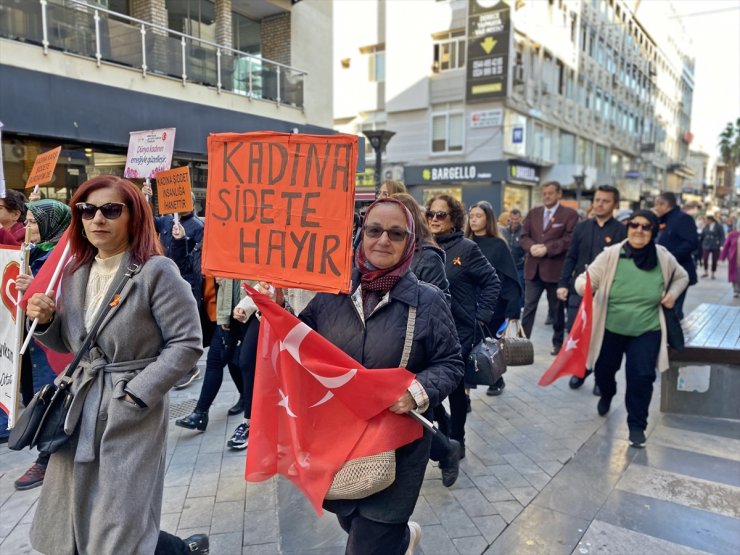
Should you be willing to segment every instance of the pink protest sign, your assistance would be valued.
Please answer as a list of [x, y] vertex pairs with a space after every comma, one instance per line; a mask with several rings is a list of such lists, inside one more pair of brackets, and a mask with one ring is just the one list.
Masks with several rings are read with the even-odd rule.
[[124, 177], [129, 178], [148, 179], [155, 178], [158, 172], [170, 169], [171, 165], [176, 128], [163, 129], [131, 132]]

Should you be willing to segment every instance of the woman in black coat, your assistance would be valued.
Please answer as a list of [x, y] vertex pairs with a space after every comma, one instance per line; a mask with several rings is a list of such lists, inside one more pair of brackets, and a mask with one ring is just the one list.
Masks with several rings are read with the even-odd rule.
[[[446, 258], [445, 268], [452, 299], [452, 313], [460, 342], [463, 360], [467, 359], [476, 339], [474, 335], [479, 323], [487, 324], [493, 317], [501, 286], [495, 270], [485, 258], [476, 244], [462, 235], [465, 215], [463, 206], [458, 200], [448, 195], [442, 194], [431, 198], [427, 206], [427, 220], [438, 244], [445, 250]], [[463, 444], [462, 457], [464, 457], [464, 442], [467, 405], [464, 383], [462, 381], [450, 396], [450, 421], [449, 436]], [[435, 413], [443, 428], [446, 418], [443, 407], [439, 406]]]
[[[351, 295], [318, 294], [300, 314], [300, 318], [320, 334], [368, 368], [397, 367], [401, 359], [410, 307], [416, 307], [416, 320], [411, 351], [407, 369], [417, 375], [407, 392], [389, 409], [397, 414], [417, 410], [431, 417], [431, 409], [455, 389], [463, 374], [463, 364], [450, 310], [442, 295], [435, 287], [422, 283], [409, 271], [414, 251], [414, 224], [411, 214], [398, 200], [382, 197], [368, 208], [362, 230], [362, 238], [356, 252]], [[396, 450], [396, 480], [389, 488], [363, 499], [325, 501], [324, 508], [336, 514], [341, 526], [348, 532], [347, 554], [413, 552], [422, 532], [418, 524], [409, 522], [422, 485], [432, 436], [426, 429], [422, 438]]]
[[[499, 234], [496, 217], [493, 208], [488, 201], [480, 201], [471, 206], [468, 213], [468, 219], [465, 229], [465, 236], [477, 244], [486, 258], [496, 271], [501, 281], [501, 290], [492, 318], [488, 323], [488, 329], [495, 335], [506, 319], [513, 320], [518, 320], [520, 316], [520, 305], [522, 292], [513, 258], [507, 243]], [[488, 388], [487, 395], [492, 396], [500, 395], [506, 384], [502, 376], [496, 383]]]

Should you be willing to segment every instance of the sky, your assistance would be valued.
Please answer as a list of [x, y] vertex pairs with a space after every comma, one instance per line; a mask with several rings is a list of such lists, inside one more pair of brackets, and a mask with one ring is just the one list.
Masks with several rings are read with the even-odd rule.
[[[695, 137], [691, 145], [692, 150], [701, 150], [715, 157], [718, 153], [716, 145], [718, 136], [729, 121], [735, 121], [740, 115], [740, 0], [673, 0], [674, 9], [682, 18], [685, 27], [692, 40], [696, 65], [691, 130]], [[645, 2], [662, 2], [668, 0], [641, 0]]]

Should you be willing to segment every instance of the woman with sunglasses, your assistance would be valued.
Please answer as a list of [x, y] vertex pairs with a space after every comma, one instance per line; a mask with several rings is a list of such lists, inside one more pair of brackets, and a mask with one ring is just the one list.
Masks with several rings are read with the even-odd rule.
[[[30, 274], [21, 273], [15, 278], [18, 291], [25, 292], [38, 272], [46, 261], [70, 223], [71, 211], [67, 205], [55, 200], [40, 200], [26, 204], [27, 210], [26, 224], [31, 242], [33, 246], [29, 254]], [[29, 403], [33, 394], [45, 385], [54, 381], [56, 374], [49, 361], [45, 351], [32, 340], [27, 357], [24, 355], [21, 379], [21, 389], [25, 406]], [[35, 462], [14, 484], [17, 490], [25, 490], [40, 486], [43, 482], [50, 453], [40, 452]]]
[[[487, 324], [490, 331], [495, 334], [507, 319], [517, 321], [520, 317], [520, 307], [522, 292], [513, 258], [506, 241], [502, 238], [498, 228], [497, 221], [493, 208], [488, 201], [479, 201], [470, 207], [465, 228], [465, 236], [477, 244], [486, 258], [496, 271], [501, 283], [501, 291], [492, 318]], [[496, 396], [501, 394], [505, 386], [503, 375], [496, 383], [488, 387], [487, 396]]]
[[[427, 220], [437, 243], [445, 250], [446, 258], [445, 268], [452, 298], [452, 313], [460, 342], [463, 360], [467, 360], [476, 340], [480, 340], [480, 330], [475, 336], [480, 324], [487, 324], [492, 318], [501, 287], [499, 279], [496, 272], [473, 241], [464, 237], [463, 230], [465, 215], [462, 203], [449, 195], [441, 194], [429, 199], [427, 206]], [[465, 457], [465, 426], [468, 403], [463, 379], [449, 397], [450, 411], [450, 422], [448, 428], [446, 411], [440, 404], [435, 410], [435, 416], [442, 430], [448, 433], [449, 437], [460, 442], [462, 449], [460, 459]], [[449, 482], [457, 469], [440, 465], [444, 482]]]
[[102, 307], [129, 268], [138, 265], [139, 271], [115, 300], [115, 308], [98, 332], [83, 364], [73, 377], [72, 391], [82, 413], [69, 442], [51, 456], [30, 534], [33, 548], [43, 553], [67, 554], [118, 553], [207, 553], [209, 539], [204, 535], [195, 535], [185, 541], [159, 530], [163, 489], [169, 408], [168, 391], [196, 362], [202, 353], [200, 327], [194, 298], [174, 263], [161, 254], [150, 210], [141, 192], [128, 180], [112, 176], [100, 176], [83, 183], [73, 196], [69, 241], [72, 259], [64, 271], [58, 305], [54, 298], [37, 293], [28, 302], [27, 316], [40, 322], [35, 337], [50, 348], [62, 352], [77, 352]]
[[[672, 308], [679, 296], [688, 287], [688, 274], [667, 249], [654, 243], [659, 224], [657, 217], [651, 211], [642, 210], [634, 212], [627, 224], [627, 239], [602, 251], [588, 268], [594, 294], [591, 340], [586, 367], [594, 368], [596, 382], [601, 393], [597, 408], [599, 415], [606, 416], [617, 391], [615, 377], [625, 355], [626, 390], [625, 397], [630, 444], [634, 447], [643, 447], [646, 441], [647, 416], [657, 369], [662, 372], [668, 369], [666, 326], [662, 307]], [[575, 288], [579, 295], [583, 295], [586, 282], [586, 271], [576, 279]]]

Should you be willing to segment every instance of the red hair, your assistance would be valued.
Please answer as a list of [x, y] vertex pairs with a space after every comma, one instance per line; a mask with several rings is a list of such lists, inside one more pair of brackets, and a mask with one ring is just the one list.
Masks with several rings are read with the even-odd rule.
[[96, 177], [85, 182], [78, 188], [70, 202], [72, 213], [69, 235], [70, 251], [74, 259], [71, 264], [71, 272], [75, 272], [79, 268], [93, 261], [98, 251], [82, 234], [84, 230], [80, 212], [77, 208], [77, 203], [85, 202], [89, 195], [94, 191], [106, 188], [116, 189], [120, 193], [129, 213], [129, 249], [132, 261], [138, 263], [143, 263], [153, 256], [163, 254], [154, 225], [153, 213], [143, 194], [131, 181], [116, 176], [104, 175]]

